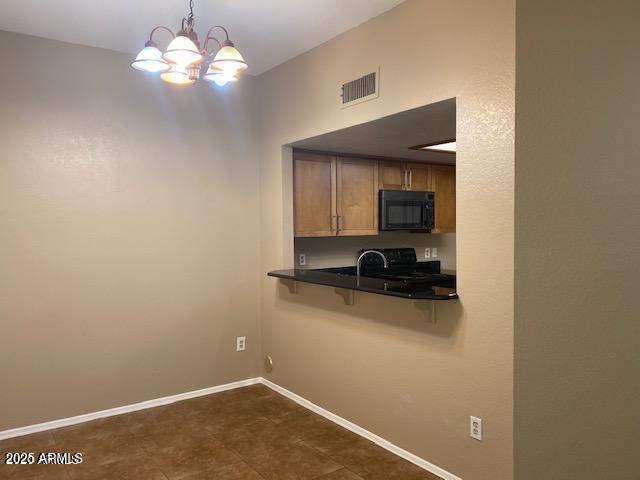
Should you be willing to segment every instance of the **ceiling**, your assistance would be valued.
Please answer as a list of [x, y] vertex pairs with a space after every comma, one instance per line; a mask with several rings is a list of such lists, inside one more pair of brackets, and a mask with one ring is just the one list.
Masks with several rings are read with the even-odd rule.
[[[250, 67], [249, 74], [257, 75], [326, 41], [400, 4], [404, 0], [316, 0], [310, 1], [286, 0], [193, 0], [197, 34], [202, 38], [210, 26], [222, 24], [230, 30], [231, 38], [242, 53]], [[179, 29], [181, 19], [188, 14], [188, 0], [109, 0], [97, 1], [75, 0], [5, 0], [0, 3], [0, 29], [74, 43], [135, 54], [142, 48], [151, 29], [157, 25], [165, 25], [175, 31]], [[162, 48], [168, 43], [168, 34], [160, 33], [158, 42]]]
[[291, 145], [296, 148], [326, 152], [425, 161], [442, 164], [455, 164], [456, 154], [413, 150], [409, 147], [456, 138], [456, 102], [454, 98], [388, 116], [372, 121], [295, 142]]

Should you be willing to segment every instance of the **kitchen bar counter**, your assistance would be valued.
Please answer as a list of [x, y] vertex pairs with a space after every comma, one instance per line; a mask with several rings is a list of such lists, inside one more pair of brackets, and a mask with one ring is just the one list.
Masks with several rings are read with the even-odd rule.
[[455, 275], [439, 275], [440, 279], [430, 284], [418, 283], [412, 283], [371, 277], [361, 276], [358, 283], [355, 274], [351, 274], [351, 268], [355, 271], [355, 267], [345, 267], [332, 269], [296, 269], [280, 270], [269, 272], [269, 276], [292, 281], [323, 285], [342, 289], [366, 292], [415, 300], [454, 300], [458, 298], [455, 286]]

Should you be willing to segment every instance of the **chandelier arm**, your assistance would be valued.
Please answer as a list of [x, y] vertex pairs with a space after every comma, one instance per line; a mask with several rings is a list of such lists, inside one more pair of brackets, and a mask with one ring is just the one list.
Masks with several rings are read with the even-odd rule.
[[209, 40], [212, 40], [216, 42], [218, 46], [218, 49], [222, 48], [222, 43], [215, 37], [207, 35], [207, 36], [204, 43], [202, 52], [201, 53], [211, 56], [213, 56], [214, 51], [208, 52], [207, 49], [208, 44]]
[[167, 27], [163, 26], [157, 26], [151, 30], [149, 37], [149, 42], [154, 43], [153, 41], [153, 37], [154, 33], [158, 30], [164, 30], [170, 33], [173, 39], [174, 37], [175, 39], [175, 34], [172, 30]]
[[212, 32], [214, 30], [217, 28], [222, 30], [225, 34], [226, 38], [226, 41], [229, 41], [229, 35], [228, 31], [224, 26], [220, 25], [216, 25], [208, 29], [206, 36], [208, 38]]

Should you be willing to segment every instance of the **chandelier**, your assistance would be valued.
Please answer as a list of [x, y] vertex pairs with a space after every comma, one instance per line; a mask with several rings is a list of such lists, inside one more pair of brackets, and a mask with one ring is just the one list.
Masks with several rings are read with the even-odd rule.
[[[248, 67], [242, 56], [229, 39], [228, 30], [219, 24], [208, 29], [202, 49], [194, 28], [193, 0], [190, 0], [190, 11], [187, 18], [183, 18], [180, 31], [176, 34], [169, 28], [162, 26], [158, 26], [152, 29], [148, 40], [131, 65], [135, 69], [146, 72], [159, 73], [162, 80], [172, 85], [191, 85], [201, 78], [215, 83], [219, 86], [223, 86], [229, 82], [236, 81], [240, 73], [244, 72]], [[162, 53], [153, 39], [154, 34], [161, 29], [171, 34], [172, 39], [168, 45], [166, 51]], [[211, 35], [217, 28], [224, 33], [225, 37], [222, 41]]]

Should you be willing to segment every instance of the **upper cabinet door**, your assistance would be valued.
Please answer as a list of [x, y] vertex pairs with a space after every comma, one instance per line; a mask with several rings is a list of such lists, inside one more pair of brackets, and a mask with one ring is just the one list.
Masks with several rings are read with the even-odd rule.
[[380, 190], [403, 190], [405, 187], [406, 177], [405, 164], [402, 162], [380, 162], [380, 166], [379, 170], [380, 174]]
[[431, 168], [431, 188], [435, 195], [435, 212], [436, 212], [434, 233], [447, 233], [456, 231], [456, 181], [455, 166], [432, 165]]
[[430, 166], [425, 164], [415, 163], [406, 163], [407, 175], [407, 190], [416, 191], [430, 191]]
[[337, 198], [337, 234], [341, 236], [360, 235], [378, 235], [378, 162], [374, 160], [368, 160], [356, 158], [347, 158], [337, 157]]
[[336, 157], [300, 152], [294, 152], [294, 235], [298, 237], [308, 237], [335, 236], [337, 223], [335, 202], [336, 194]]

